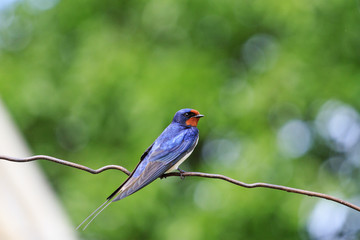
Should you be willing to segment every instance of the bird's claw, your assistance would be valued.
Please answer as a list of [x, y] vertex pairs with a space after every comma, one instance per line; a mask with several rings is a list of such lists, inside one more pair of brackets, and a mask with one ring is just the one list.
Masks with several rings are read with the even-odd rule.
[[176, 169], [179, 171], [181, 180], [185, 179], [185, 176], [182, 174], [186, 172], [184, 171], [179, 168]]

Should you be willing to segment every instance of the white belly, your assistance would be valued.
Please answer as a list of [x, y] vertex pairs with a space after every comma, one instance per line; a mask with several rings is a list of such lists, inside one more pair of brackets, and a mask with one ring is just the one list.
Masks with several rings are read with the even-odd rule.
[[165, 172], [165, 173], [169, 173], [177, 170], [180, 165], [189, 157], [195, 148], [198, 142], [199, 138], [197, 138], [196, 142], [192, 150], [185, 155], [184, 156], [184, 157], [179, 160], [175, 165]]

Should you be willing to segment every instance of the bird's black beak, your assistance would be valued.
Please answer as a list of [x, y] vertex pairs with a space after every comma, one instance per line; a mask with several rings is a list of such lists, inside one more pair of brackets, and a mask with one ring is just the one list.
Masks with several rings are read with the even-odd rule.
[[200, 114], [198, 114], [193, 117], [198, 118], [204, 117], [204, 115]]

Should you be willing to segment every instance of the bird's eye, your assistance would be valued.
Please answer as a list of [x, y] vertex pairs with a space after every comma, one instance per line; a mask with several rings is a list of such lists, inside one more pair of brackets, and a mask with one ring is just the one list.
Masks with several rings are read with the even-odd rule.
[[184, 115], [187, 119], [188, 118], [195, 116], [196, 115], [192, 112], [188, 112], [184, 113]]

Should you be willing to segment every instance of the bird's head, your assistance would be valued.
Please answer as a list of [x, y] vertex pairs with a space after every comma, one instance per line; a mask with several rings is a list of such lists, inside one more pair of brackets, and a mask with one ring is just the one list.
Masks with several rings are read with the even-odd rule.
[[173, 119], [173, 122], [179, 123], [182, 125], [186, 126], [191, 127], [191, 126], [196, 127], [198, 123], [199, 119], [200, 118], [205, 116], [201, 114], [196, 110], [187, 108], [188, 109], [182, 109], [178, 111], [175, 115]]

